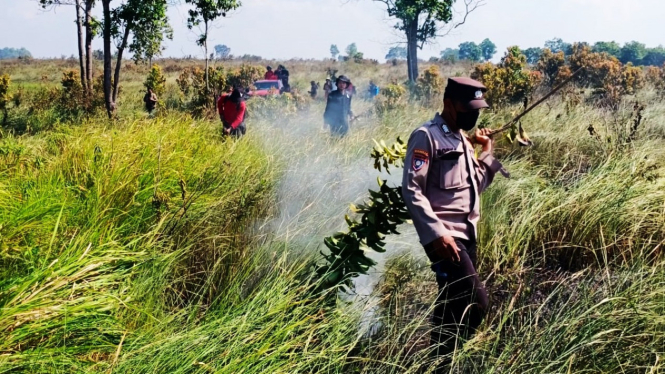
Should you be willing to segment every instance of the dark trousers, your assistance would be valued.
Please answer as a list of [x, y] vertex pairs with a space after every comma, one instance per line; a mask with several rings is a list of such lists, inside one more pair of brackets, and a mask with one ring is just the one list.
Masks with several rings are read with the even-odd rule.
[[235, 138], [239, 138], [244, 135], [246, 134], [246, 127], [244, 123], [245, 122], [243, 122], [234, 129], [231, 129], [229, 135]]
[[[477, 246], [475, 241], [456, 239], [456, 243], [460, 250], [460, 262], [441, 261], [432, 265], [432, 269], [436, 274], [436, 278], [439, 288], [439, 295], [436, 301], [432, 319], [433, 327], [431, 338], [433, 353], [437, 357], [450, 354], [454, 351], [457, 338], [467, 339], [472, 335], [481, 323], [488, 307], [488, 298], [487, 293], [476, 272], [476, 250]], [[449, 358], [441, 364], [444, 366], [450, 362]]]

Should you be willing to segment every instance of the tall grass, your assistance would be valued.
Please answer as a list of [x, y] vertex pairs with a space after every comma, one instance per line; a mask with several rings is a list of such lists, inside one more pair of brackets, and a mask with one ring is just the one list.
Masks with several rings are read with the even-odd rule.
[[[322, 128], [323, 101], [310, 102], [307, 110], [282, 112], [275, 103], [250, 103], [249, 134], [238, 142], [219, 137], [219, 124], [166, 110], [151, 119], [140, 113], [140, 85], [146, 72], [134, 66], [127, 77], [119, 121], [111, 123], [94, 116], [78, 123], [60, 124], [45, 117], [40, 132], [21, 136], [4, 133], [0, 145], [0, 372], [69, 373], [424, 373], [435, 363], [428, 357], [429, 316], [437, 290], [413, 229], [405, 226], [403, 235], [389, 238], [389, 255], [377, 258], [381, 266], [369, 278], [358, 280], [358, 295], [315, 295], [307, 288], [323, 237], [343, 227], [349, 203], [362, 199], [376, 179], [369, 157], [373, 139], [403, 138], [440, 108], [414, 103], [378, 118], [368, 114], [352, 125], [352, 132], [344, 139], [332, 138]], [[452, 372], [469, 373], [661, 373], [665, 341], [665, 274], [663, 270], [665, 154], [658, 145], [662, 141], [665, 104], [647, 89], [612, 113], [586, 102], [570, 110], [555, 100], [523, 120], [536, 146], [528, 150], [500, 141], [497, 153], [513, 178], [498, 180], [482, 197], [482, 220], [480, 224], [480, 274], [490, 293], [492, 308], [478, 335], [455, 351]], [[360, 87], [371, 78], [383, 85], [404, 72], [401, 66], [339, 64]], [[296, 87], [322, 78], [328, 63], [301, 61], [288, 64]], [[620, 132], [631, 124], [631, 100], [647, 102], [646, 118], [635, 139], [627, 143]], [[24, 84], [35, 83], [48, 65], [4, 65]], [[171, 84], [179, 69], [196, 61], [165, 62]], [[510, 109], [486, 115], [497, 124], [512, 115]], [[355, 113], [368, 113], [374, 104], [355, 99]], [[380, 177], [399, 184], [399, 171]], [[443, 71], [450, 75], [466, 67], [450, 66]], [[170, 86], [171, 100], [177, 102], [177, 92]], [[48, 62], [59, 69], [64, 62]], [[590, 124], [598, 135], [588, 134]]]

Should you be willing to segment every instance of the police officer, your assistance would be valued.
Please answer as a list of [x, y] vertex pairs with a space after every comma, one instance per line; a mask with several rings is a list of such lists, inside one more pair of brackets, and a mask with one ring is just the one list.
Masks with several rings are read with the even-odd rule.
[[349, 122], [353, 115], [351, 108], [351, 96], [347, 90], [350, 81], [345, 75], [340, 75], [336, 81], [337, 89], [329, 94], [327, 98], [327, 102], [324, 114], [324, 129], [328, 126], [330, 126], [331, 134], [342, 137], [348, 133], [349, 127]]
[[[482, 147], [482, 153], [476, 159], [473, 146], [461, 130], [470, 131], [475, 127], [481, 109], [489, 107], [483, 97], [487, 89], [480, 82], [467, 78], [450, 78], [444, 94], [444, 110], [412, 133], [408, 142], [403, 178], [403, 196], [422, 244], [435, 272], [439, 290], [432, 320], [434, 327], [431, 338], [435, 356], [447, 355], [454, 350], [457, 332], [467, 338], [480, 325], [488, 306], [488, 295], [476, 272], [476, 244], [480, 202], [479, 196], [492, 182], [497, 171], [504, 172], [501, 165], [493, 156], [493, 141], [488, 137], [489, 129], [476, 130], [475, 142]], [[438, 372], [450, 361], [448, 355]]]

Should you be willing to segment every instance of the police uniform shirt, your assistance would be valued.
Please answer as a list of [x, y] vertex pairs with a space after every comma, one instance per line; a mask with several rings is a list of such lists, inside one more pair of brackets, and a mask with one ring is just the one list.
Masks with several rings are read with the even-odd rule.
[[411, 135], [408, 144], [403, 176], [402, 192], [407, 206], [422, 244], [426, 245], [443, 236], [451, 236], [462, 239], [472, 240], [477, 238], [477, 225], [479, 218], [479, 194], [491, 184], [496, 173], [503, 167], [490, 153], [484, 152], [476, 159], [472, 145], [460, 132], [451, 132], [442, 117], [437, 113], [435, 118], [414, 131]]
[[351, 96], [338, 90], [335, 90], [328, 95], [327, 103], [324, 115], [324, 120], [326, 124], [337, 126], [348, 125], [349, 118], [351, 114]]

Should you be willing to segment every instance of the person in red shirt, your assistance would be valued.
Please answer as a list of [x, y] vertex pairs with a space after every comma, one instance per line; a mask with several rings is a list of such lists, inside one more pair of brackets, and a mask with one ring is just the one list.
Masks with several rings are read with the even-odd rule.
[[278, 76], [274, 73], [271, 66], [267, 66], [267, 71], [264, 76], [264, 79], [267, 80], [278, 80]]
[[239, 89], [234, 87], [232, 93], [220, 96], [217, 102], [218, 113], [223, 124], [223, 129], [224, 135], [230, 135], [238, 138], [246, 133], [246, 128], [244, 122], [246, 111], [246, 105], [243, 100]]

